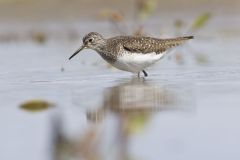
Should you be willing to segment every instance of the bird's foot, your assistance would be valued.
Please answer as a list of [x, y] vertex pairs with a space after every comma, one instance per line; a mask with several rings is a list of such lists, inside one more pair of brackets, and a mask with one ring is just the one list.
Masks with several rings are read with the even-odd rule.
[[[146, 71], [144, 70], [141, 71], [144, 73], [144, 77], [147, 77], [148, 75]], [[142, 72], [138, 72], [137, 76], [138, 76], [139, 79], [140, 77], [140, 73]]]
[[144, 70], [141, 71], [143, 72], [145, 77], [149, 76], [148, 75], [146, 71]]

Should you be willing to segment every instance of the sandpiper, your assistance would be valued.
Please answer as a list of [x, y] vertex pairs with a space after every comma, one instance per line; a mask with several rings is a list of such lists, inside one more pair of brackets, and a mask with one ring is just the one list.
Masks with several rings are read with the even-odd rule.
[[121, 70], [130, 72], [135, 73], [140, 77], [140, 72], [143, 72], [145, 77], [149, 75], [147, 73], [144, 69], [152, 65], [163, 57], [170, 48], [177, 46], [190, 39], [193, 39], [193, 36], [187, 36], [168, 39], [161, 39], [149, 37], [131, 36], [118, 36], [106, 39], [100, 34], [96, 32], [89, 32], [83, 39], [83, 43], [81, 47], [69, 58], [69, 60], [72, 58], [84, 49], [92, 49], [96, 51], [101, 57], [113, 66]]

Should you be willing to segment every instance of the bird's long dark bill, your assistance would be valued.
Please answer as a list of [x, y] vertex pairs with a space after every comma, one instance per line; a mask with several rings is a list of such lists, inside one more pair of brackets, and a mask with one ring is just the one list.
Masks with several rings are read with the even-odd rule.
[[85, 46], [80, 47], [77, 51], [75, 51], [73, 55], [69, 57], [69, 61], [71, 59], [85, 48]]

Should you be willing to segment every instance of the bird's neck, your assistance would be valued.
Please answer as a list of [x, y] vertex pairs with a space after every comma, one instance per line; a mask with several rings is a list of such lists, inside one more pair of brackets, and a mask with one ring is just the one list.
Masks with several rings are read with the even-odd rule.
[[111, 53], [111, 50], [110, 52], [107, 46], [107, 43], [104, 43], [95, 48], [95, 51], [98, 52], [99, 55], [108, 62], [110, 63], [114, 63], [112, 62], [116, 61], [116, 56], [113, 56], [115, 55]]
[[101, 41], [102, 42], [98, 44], [94, 49], [95, 51], [99, 53], [99, 54], [107, 52], [106, 51], [106, 49], [107, 45], [105, 40], [104, 39]]
[[104, 41], [104, 43], [99, 44], [94, 50], [100, 54], [105, 54], [109, 51], [107, 49], [107, 45]]

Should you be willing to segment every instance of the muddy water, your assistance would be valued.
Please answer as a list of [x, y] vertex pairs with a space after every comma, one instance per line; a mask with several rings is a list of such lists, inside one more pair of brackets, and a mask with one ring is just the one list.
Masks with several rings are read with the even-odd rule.
[[[228, 38], [197, 39], [183, 47], [177, 49], [183, 57], [183, 62], [177, 64], [174, 56], [177, 52], [172, 52], [159, 63], [153, 67], [148, 69], [149, 77], [138, 79], [130, 73], [116, 70], [107, 65], [94, 51], [87, 50], [70, 61], [66, 60], [78, 46], [79, 41], [63, 42], [49, 42], [45, 44], [39, 44], [32, 42], [2, 43], [0, 47], [0, 73], [0, 100], [1, 104], [0, 115], [0, 125], [2, 129], [0, 136], [0, 159], [40, 159], [56, 159], [63, 155], [68, 158], [101, 159], [166, 159], [170, 160], [179, 159], [185, 160], [189, 159], [240, 159], [239, 149], [240, 145], [240, 128], [238, 124], [240, 111], [240, 59], [238, 37]], [[54, 108], [37, 113], [28, 112], [19, 108], [19, 104], [32, 99], [42, 99], [57, 104]], [[56, 143], [64, 143], [57, 138], [60, 135], [71, 143], [66, 150], [56, 149]], [[205, 57], [199, 60], [195, 57], [200, 51]]]

